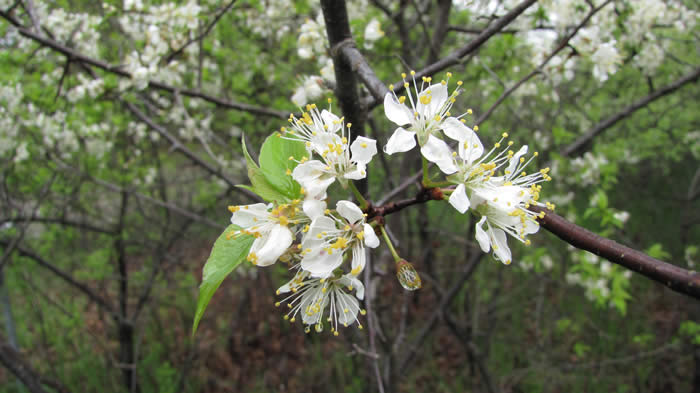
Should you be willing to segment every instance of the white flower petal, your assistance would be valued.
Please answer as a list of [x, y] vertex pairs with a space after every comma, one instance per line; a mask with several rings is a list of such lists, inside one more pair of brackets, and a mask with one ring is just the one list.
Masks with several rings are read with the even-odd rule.
[[302, 184], [313, 182], [325, 173], [326, 164], [318, 160], [311, 160], [300, 164], [295, 167], [292, 173], [293, 179]]
[[277, 291], [278, 294], [287, 293], [291, 291], [293, 287], [296, 288], [299, 286], [298, 282], [303, 282], [310, 273], [303, 271], [299, 270], [291, 280], [280, 287]]
[[306, 255], [302, 260], [301, 265], [302, 269], [309, 272], [312, 276], [317, 277], [325, 278], [330, 276], [334, 270], [342, 264], [343, 254], [337, 251], [330, 254], [325, 249], [317, 249], [316, 251]]
[[457, 168], [453, 160], [451, 151], [448, 145], [442, 140], [430, 135], [425, 145], [421, 147], [421, 153], [427, 160], [436, 164], [442, 172], [449, 175], [457, 171]]
[[371, 248], [375, 248], [379, 246], [380, 242], [373, 228], [368, 224], [364, 224], [363, 237], [364, 235], [364, 245]]
[[366, 166], [363, 164], [357, 164], [354, 170], [347, 172], [343, 175], [344, 178], [354, 180], [358, 180], [362, 179], [366, 177]]
[[355, 224], [359, 221], [364, 220], [364, 215], [362, 211], [358, 206], [353, 203], [349, 201], [342, 200], [337, 203], [336, 208], [337, 212], [351, 224]]
[[325, 216], [321, 216], [314, 219], [309, 226], [309, 229], [305, 235], [302, 240], [302, 247], [304, 251], [309, 248], [314, 249], [318, 247], [323, 244], [323, 240], [318, 238], [318, 235], [324, 232], [335, 231], [336, 229], [335, 221], [329, 217]]
[[[428, 87], [419, 94], [417, 99], [416, 110], [426, 118], [432, 118], [437, 114], [448, 99], [448, 93], [447, 86], [440, 83], [438, 83]], [[422, 104], [423, 97], [430, 97], [427, 105]]]
[[389, 139], [384, 147], [384, 152], [390, 155], [399, 152], [404, 152], [408, 151], [412, 149], [416, 146], [415, 132], [408, 131], [400, 127], [397, 128]]
[[356, 319], [357, 315], [359, 311], [359, 303], [357, 299], [353, 296], [345, 293], [339, 290], [335, 297], [335, 306], [338, 315], [337, 318], [338, 323], [342, 325], [350, 325], [354, 323]]
[[463, 142], [469, 139], [475, 135], [474, 131], [468, 127], [456, 118], [452, 117], [448, 117], [441, 122], [441, 127], [445, 134], [445, 135], [454, 140], [459, 142]]
[[452, 193], [448, 201], [456, 210], [463, 214], [469, 209], [470, 204], [468, 196], [467, 196], [464, 184], [459, 184]]
[[475, 233], [475, 237], [479, 244], [483, 252], [489, 252], [490, 248], [490, 242], [489, 237], [482, 227], [486, 220], [484, 215], [480, 220], [475, 227], [476, 231]]
[[505, 264], [511, 264], [511, 252], [507, 244], [507, 238], [506, 233], [502, 230], [498, 228], [491, 228], [489, 225], [489, 235], [493, 249], [494, 254], [496, 255], [497, 259], [501, 261]]
[[352, 144], [351, 143], [350, 149], [352, 154], [351, 159], [357, 163], [366, 164], [370, 162], [373, 156], [377, 154], [376, 141], [373, 139], [367, 138], [363, 136], [358, 136]]
[[385, 114], [389, 120], [398, 125], [401, 126], [411, 123], [413, 116], [412, 112], [404, 105], [398, 102], [392, 92], [385, 94], [384, 105]]
[[326, 201], [314, 198], [308, 198], [303, 201], [302, 209], [307, 216], [312, 220], [313, 220], [324, 215], [324, 211], [326, 210], [327, 206]]
[[350, 274], [346, 274], [338, 279], [338, 283], [342, 285], [347, 287], [348, 291], [353, 289], [356, 290], [356, 297], [360, 300], [364, 299], [364, 294], [365, 290], [364, 286], [361, 280], [354, 276]]
[[293, 239], [293, 235], [290, 229], [286, 226], [277, 224], [273, 226], [272, 230], [268, 234], [256, 239], [254, 243], [262, 240], [261, 244], [258, 247], [251, 247], [251, 252], [253, 252], [253, 248], [258, 248], [254, 251], [257, 257], [255, 261], [257, 266], [268, 266], [276, 262], [279, 257], [291, 246]]
[[483, 145], [478, 137], [475, 132], [471, 132], [473, 133], [464, 140], [459, 142], [458, 147], [458, 153], [461, 158], [468, 163], [472, 163], [478, 159], [483, 155], [484, 151]]
[[261, 220], [266, 219], [269, 214], [267, 210], [268, 206], [263, 203], [259, 203], [250, 205], [240, 206], [238, 210], [232, 214], [231, 223], [242, 228], [247, 228], [257, 223]]
[[328, 132], [337, 132], [341, 127], [340, 118], [336, 115], [324, 109], [321, 113], [321, 117], [324, 123], [324, 124], [328, 126]]
[[358, 243], [356, 243], [352, 249], [352, 261], [351, 265], [352, 269], [351, 271], [351, 275], [357, 276], [364, 270], [366, 263], [366, 259], [365, 248]]
[[518, 168], [520, 158], [527, 153], [528, 149], [528, 145], [524, 145], [517, 151], [509, 161], [509, 164], [505, 171], [506, 177], [510, 177], [515, 174], [514, 171]]

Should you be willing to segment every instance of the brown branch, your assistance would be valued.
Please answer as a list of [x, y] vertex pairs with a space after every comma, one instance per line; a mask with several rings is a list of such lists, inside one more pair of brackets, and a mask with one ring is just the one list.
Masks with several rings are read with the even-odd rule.
[[648, 105], [652, 102], [677, 90], [689, 83], [696, 82], [700, 79], [700, 68], [696, 68], [695, 70], [674, 82], [659, 89], [645, 97], [639, 100], [617, 113], [601, 122], [568, 146], [562, 150], [561, 155], [565, 157], [582, 153], [585, 149], [585, 146], [595, 137], [618, 122], [628, 117], [638, 110]]
[[651, 257], [641, 252], [620, 244], [614, 241], [600, 236], [570, 222], [549, 210], [531, 205], [530, 210], [534, 212], [545, 212], [544, 218], [538, 220], [541, 226], [566, 242], [576, 247], [590, 252], [628, 269], [639, 273], [650, 279], [658, 282], [674, 291], [696, 298], [700, 300], [700, 274]]
[[443, 194], [440, 188], [422, 188], [416, 195], [415, 197], [394, 202], [390, 202], [380, 206], [370, 206], [367, 210], [367, 218], [368, 220], [374, 217], [380, 217], [395, 213], [408, 207], [417, 204], [424, 203], [431, 200], [443, 200]]
[[12, 217], [0, 218], [0, 225], [10, 222], [11, 223], [18, 223], [22, 222], [48, 224], [55, 224], [74, 227], [94, 232], [112, 235], [116, 233], [112, 230], [95, 226], [91, 224], [75, 221], [69, 219], [58, 217], [37, 217], [18, 216]]
[[[346, 121], [352, 123], [353, 139], [364, 134], [364, 125], [366, 117], [366, 109], [362, 104], [359, 97], [356, 78], [350, 62], [342, 55], [341, 50], [347, 47], [354, 47], [355, 43], [351, 33], [345, 0], [321, 0], [321, 5], [329, 42], [331, 49], [330, 53], [333, 61], [336, 80], [335, 93]], [[358, 182], [358, 187], [361, 193], [366, 194], [367, 190], [367, 181], [364, 179]]]
[[[530, 210], [536, 213], [545, 212], [544, 218], [538, 220], [541, 226], [573, 246], [593, 253], [612, 262], [643, 275], [666, 286], [672, 290], [696, 298], [700, 299], [700, 274], [651, 257], [641, 252], [615, 242], [611, 240], [597, 235], [568, 221], [549, 210], [536, 206], [530, 206]], [[442, 200], [442, 191], [438, 188], [422, 188], [415, 197], [397, 202], [392, 202], [379, 206], [371, 206], [367, 209], [368, 219], [375, 218], [381, 222], [384, 216], [397, 212], [409, 206], [433, 200]]]
[[[96, 59], [92, 58], [62, 44], [50, 38], [42, 36], [24, 27], [13, 17], [4, 11], [0, 11], [0, 17], [2, 17], [13, 25], [21, 35], [64, 55], [72, 61], [75, 61], [98, 68], [121, 77], [130, 78], [133, 76], [119, 66]], [[288, 112], [284, 112], [243, 103], [239, 103], [208, 95], [198, 90], [188, 89], [183, 89], [160, 82], [156, 81], [149, 81], [148, 87], [154, 89], [174, 93], [178, 93], [190, 97], [199, 98], [212, 103], [220, 107], [239, 110], [259, 115], [274, 117], [284, 119], [288, 118]]]
[[68, 390], [60, 384], [56, 382], [47, 380], [38, 374], [20, 355], [20, 354], [7, 343], [0, 343], [0, 363], [4, 365], [14, 376], [18, 378], [30, 393], [46, 393], [47, 391], [41, 386], [44, 384], [62, 393], [68, 392]]

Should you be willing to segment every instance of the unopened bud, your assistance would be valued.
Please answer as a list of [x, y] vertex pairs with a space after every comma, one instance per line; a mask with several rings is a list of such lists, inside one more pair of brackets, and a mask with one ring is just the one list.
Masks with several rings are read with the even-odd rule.
[[421, 280], [417, 272], [412, 264], [403, 259], [396, 262], [397, 273], [396, 273], [398, 281], [405, 290], [413, 291], [422, 288]]

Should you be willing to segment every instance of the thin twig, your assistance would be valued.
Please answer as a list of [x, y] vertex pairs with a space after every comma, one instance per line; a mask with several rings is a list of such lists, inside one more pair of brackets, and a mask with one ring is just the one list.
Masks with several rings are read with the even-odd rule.
[[[13, 17], [9, 14], [0, 10], [0, 15], [14, 26], [21, 35], [64, 55], [75, 61], [98, 68], [121, 77], [129, 78], [133, 77], [129, 72], [125, 71], [119, 66], [110, 64], [106, 62], [92, 58], [62, 44], [50, 38], [42, 36], [24, 27]], [[288, 117], [289, 113], [242, 103], [230, 101], [217, 97], [211, 96], [200, 91], [191, 89], [182, 89], [157, 81], [149, 81], [148, 87], [157, 90], [166, 91], [172, 93], [178, 92], [180, 94], [187, 96], [201, 99], [223, 108], [240, 110], [259, 115], [274, 117], [284, 119]]]
[[496, 101], [486, 112], [479, 116], [475, 122], [478, 125], [482, 124], [495, 110], [498, 106], [516, 90], [526, 82], [536, 75], [540, 74], [551, 59], [568, 46], [568, 44], [591, 19], [591, 18], [603, 8], [612, 2], [612, 0], [608, 0], [597, 7], [592, 9], [584, 18], [565, 38], [561, 40], [559, 44], [538, 66], [512, 86], [502, 93]]
[[628, 117], [638, 110], [648, 105], [652, 102], [677, 90], [691, 82], [696, 83], [700, 78], [700, 68], [696, 68], [695, 70], [672, 83], [663, 87], [635, 102], [621, 111], [609, 117], [598, 124], [571, 144], [562, 150], [561, 155], [565, 157], [582, 153], [584, 148], [592, 139], [618, 122]]
[[404, 358], [399, 363], [398, 372], [402, 372], [405, 368], [412, 360], [419, 348], [432, 330], [439, 318], [449, 306], [454, 298], [475, 270], [483, 255], [482, 253], [476, 253], [470, 260], [461, 275], [456, 281], [448, 290], [422, 328], [413, 342]]

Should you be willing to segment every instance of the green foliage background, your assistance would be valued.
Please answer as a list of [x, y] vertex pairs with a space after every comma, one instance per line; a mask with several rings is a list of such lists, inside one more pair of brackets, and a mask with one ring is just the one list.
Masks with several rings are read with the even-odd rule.
[[[24, 103], [47, 115], [64, 110], [66, 128], [82, 132], [93, 124], [108, 122], [100, 137], [112, 143], [108, 153], [100, 157], [90, 154], [83, 138], [76, 154], [64, 157], [58, 148], [43, 148], [44, 128], [23, 126], [20, 138], [29, 142], [30, 159], [16, 164], [11, 154], [0, 156], [2, 241], [23, 237], [20, 245], [104, 297], [113, 308], [126, 307], [132, 329], [135, 366], [141, 392], [293, 391], [362, 392], [378, 389], [365, 331], [349, 329], [338, 338], [327, 335], [305, 335], [300, 324], [290, 325], [275, 306], [275, 289], [289, 278], [284, 265], [255, 270], [243, 261], [213, 296], [195, 337], [191, 335], [203, 266], [215, 241], [230, 220], [227, 205], [254, 203], [239, 190], [193, 164], [164, 140], [137, 139], [128, 124], [137, 120], [126, 104], [142, 105], [144, 94], [134, 90], [119, 91], [120, 77], [95, 68], [106, 89], [98, 98], [70, 102], [41, 77], [65, 66], [65, 58], [33, 43], [28, 50], [9, 45], [0, 52], [0, 86], [20, 86]], [[392, 260], [382, 248], [375, 252], [372, 290], [377, 318], [379, 363], [389, 391], [484, 391], [484, 367], [497, 391], [524, 392], [690, 392], [700, 373], [700, 309], [697, 302], [613, 265], [603, 274], [602, 263], [543, 232], [534, 237], [532, 247], [513, 247], [518, 261], [508, 268], [486, 256], [404, 370], [395, 368], [455, 277], [459, 275], [474, 249], [472, 219], [458, 214], [446, 203], [430, 203], [387, 218], [403, 257], [413, 262], [424, 279], [424, 288], [416, 293], [404, 293], [394, 278]], [[617, 73], [602, 85], [592, 79], [590, 68], [577, 69], [573, 79], [554, 86], [546, 77], [536, 77], [534, 94], [512, 96], [479, 128], [485, 144], [492, 144], [505, 129], [516, 142], [540, 151], [538, 166], [551, 165], [554, 181], [545, 185], [544, 199], [560, 200], [558, 212], [580, 225], [676, 265], [694, 269], [700, 261], [700, 200], [690, 186], [700, 167], [698, 139], [689, 139], [700, 127], [697, 82], [650, 104], [597, 137], [588, 151], [603, 159], [592, 184], [584, 178], [592, 164], [561, 157], [559, 151], [600, 121], [698, 66], [698, 30], [682, 33], [668, 29], [668, 59], [649, 77], [631, 62], [632, 48]], [[2, 270], [21, 355], [39, 373], [77, 392], [126, 392], [119, 323], [87, 296], [17, 249]], [[217, 72], [204, 68], [200, 79], [211, 95], [282, 111], [297, 111], [289, 99], [301, 76], [318, 72], [314, 62], [297, 57], [297, 31], [271, 38], [254, 32], [247, 23], [252, 16], [265, 11], [268, 1], [248, 1], [235, 4], [202, 42], [202, 51]], [[182, 103], [197, 120], [211, 116], [214, 155], [225, 157], [226, 166], [207, 159], [236, 184], [250, 184], [270, 199], [298, 197], [298, 184], [270, 184], [264, 173], [246, 171], [247, 159], [286, 169], [292, 162], [286, 158], [303, 150], [273, 154], [259, 147], [287, 121], [224, 108], [182, 95]], [[529, 52], [518, 35], [506, 33], [493, 36], [475, 55], [450, 70], [465, 86], [454, 107], [483, 114], [508, 86], [530, 72]], [[395, 38], [399, 32], [376, 7], [369, 7], [364, 18], [351, 23], [358, 36], [370, 17], [380, 18], [387, 36], [363, 52], [382, 81], [396, 81], [406, 62], [420, 70], [431, 51], [421, 28], [412, 25], [406, 42]], [[414, 153], [373, 160], [368, 177], [369, 195], [375, 201], [421, 167]], [[94, 27], [100, 32], [99, 57], [118, 65], [122, 51], [143, 48], [144, 42], [125, 42], [112, 18]], [[378, 108], [371, 112], [366, 134], [384, 144], [394, 128]], [[298, 25], [317, 14], [317, 5], [296, 0], [287, 17]], [[54, 5], [75, 12], [106, 13], [97, 1], [56, 1]], [[454, 31], [446, 35], [442, 56], [474, 37]], [[24, 391], [5, 368], [0, 371], [0, 393]], [[592, 281], [604, 279], [610, 293], [571, 284], [570, 274]], [[449, 23], [454, 26], [484, 26], [468, 12], [452, 13]], [[58, 219], [25, 226], [12, 218], [33, 213]], [[72, 65], [62, 84], [63, 93], [78, 83], [79, 67]], [[129, 291], [124, 304], [118, 302], [124, 277], [119, 260], [125, 257]], [[196, 88], [198, 74], [189, 72], [182, 87]], [[206, 157], [202, 145], [194, 139], [184, 145]], [[156, 121], [178, 131], [165, 115], [154, 115]], [[338, 188], [330, 192], [333, 199], [350, 197]], [[1, 21], [0, 37], [9, 33], [11, 24]], [[426, 20], [436, 20], [436, 7], [428, 7]], [[178, 213], [172, 205], [196, 214], [196, 219]], [[242, 132], [252, 157], [243, 156]], [[630, 212], [626, 223], [619, 219], [619, 211]], [[208, 284], [215, 289], [221, 281], [218, 276]], [[155, 169], [154, 182], [143, 181]], [[5, 329], [0, 337], [7, 343], [9, 332]], [[120, 1], [105, 1], [120, 10]], [[399, 197], [412, 197], [412, 188]]]

